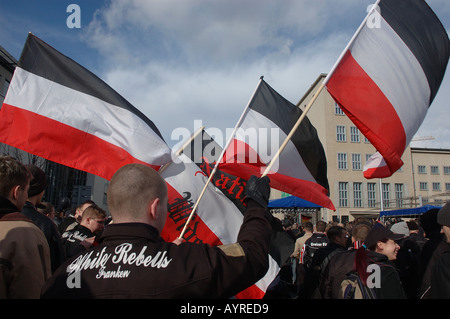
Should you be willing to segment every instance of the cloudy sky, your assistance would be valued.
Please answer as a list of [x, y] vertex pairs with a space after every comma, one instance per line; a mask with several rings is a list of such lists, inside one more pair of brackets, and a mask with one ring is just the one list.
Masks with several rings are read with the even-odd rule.
[[[31, 32], [96, 74], [143, 112], [156, 124], [168, 144], [172, 146], [180, 141], [177, 128], [184, 128], [192, 132], [199, 121], [208, 128], [217, 128], [224, 132], [228, 128], [233, 128], [249, 100], [261, 75], [276, 90], [295, 105], [320, 73], [328, 73], [366, 14], [367, 7], [375, 0], [107, 0], [0, 0], [0, 44], [18, 59], [27, 36]], [[434, 140], [412, 143], [417, 147], [450, 148], [450, 71], [448, 70], [437, 96], [416, 136], [434, 136]], [[446, 0], [427, 0], [450, 34], [450, 2]], [[80, 7], [81, 28], [68, 28], [67, 19], [74, 11], [66, 12], [69, 4], [76, 4]]]

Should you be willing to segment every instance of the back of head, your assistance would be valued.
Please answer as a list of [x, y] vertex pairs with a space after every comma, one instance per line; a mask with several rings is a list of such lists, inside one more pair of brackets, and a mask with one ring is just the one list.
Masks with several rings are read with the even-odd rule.
[[438, 208], [434, 208], [429, 210], [420, 216], [420, 224], [423, 229], [424, 230], [427, 237], [440, 234], [441, 227], [438, 223], [437, 221], [437, 217], [439, 210]]
[[346, 232], [345, 228], [344, 228], [340, 226], [331, 226], [327, 231], [327, 236], [329, 240], [336, 243], [337, 241], [338, 243], [339, 238], [342, 237], [343, 232]]
[[83, 221], [85, 221], [88, 217], [92, 219], [100, 218], [104, 219], [107, 218], [107, 214], [106, 213], [103, 209], [96, 205], [92, 205], [88, 207], [83, 211], [82, 220]]
[[30, 173], [24, 165], [15, 159], [9, 156], [0, 156], [0, 197], [8, 198], [10, 192], [14, 187], [18, 185], [25, 189], [26, 185], [28, 184], [31, 177]]
[[29, 164], [25, 165], [32, 175], [32, 178], [30, 182], [30, 186], [28, 192], [28, 196], [29, 198], [37, 195], [42, 193], [45, 190], [47, 181], [46, 180], [46, 176], [43, 170], [36, 166], [37, 165], [35, 165]]
[[371, 230], [371, 226], [370, 226], [366, 223], [360, 223], [353, 226], [352, 231], [352, 235], [355, 241], [359, 241], [363, 242], [366, 238], [368, 234]]
[[158, 172], [148, 166], [141, 164], [129, 164], [122, 167], [115, 173], [110, 182], [107, 195], [108, 207], [112, 217], [115, 222], [128, 221], [141, 221], [142, 217], [145, 212], [150, 201], [155, 198], [165, 199], [167, 195], [167, 185]]
[[325, 232], [327, 225], [324, 221], [318, 221], [316, 224], [316, 231], [319, 232]]
[[314, 228], [313, 224], [310, 222], [305, 222], [302, 227], [306, 230], [305, 231], [313, 232]]

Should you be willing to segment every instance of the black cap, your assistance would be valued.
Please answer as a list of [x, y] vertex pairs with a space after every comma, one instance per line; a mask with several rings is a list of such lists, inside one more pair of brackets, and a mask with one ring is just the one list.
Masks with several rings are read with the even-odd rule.
[[378, 227], [372, 229], [367, 236], [364, 242], [365, 246], [369, 248], [374, 246], [378, 243], [377, 242], [387, 238], [387, 239], [398, 240], [402, 239], [405, 236], [402, 234], [396, 234], [394, 233], [390, 230], [385, 227]]

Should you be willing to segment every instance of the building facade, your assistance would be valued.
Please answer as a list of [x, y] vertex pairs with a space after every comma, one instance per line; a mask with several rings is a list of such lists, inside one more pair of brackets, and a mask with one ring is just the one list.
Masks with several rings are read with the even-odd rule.
[[[442, 205], [450, 196], [450, 150], [438, 149], [423, 149], [407, 147], [402, 157], [404, 164], [400, 169], [389, 178], [377, 179], [366, 179], [363, 175], [363, 167], [367, 160], [376, 150], [344, 113], [336, 103], [328, 92], [324, 89], [320, 93], [307, 115], [309, 119], [317, 130], [327, 156], [328, 168], [328, 177], [330, 188], [330, 197], [336, 207], [336, 211], [322, 209], [322, 219], [329, 221], [351, 221], [358, 217], [378, 217], [380, 210], [387, 210], [416, 207], [427, 204]], [[299, 106], [304, 110], [327, 75], [321, 74], [299, 102]]]

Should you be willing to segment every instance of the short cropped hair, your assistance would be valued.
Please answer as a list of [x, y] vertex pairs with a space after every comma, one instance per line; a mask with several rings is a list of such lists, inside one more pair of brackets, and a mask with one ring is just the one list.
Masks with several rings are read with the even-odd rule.
[[325, 232], [327, 224], [323, 221], [317, 221], [316, 224], [316, 230], [319, 232]]
[[89, 206], [83, 211], [82, 218], [83, 221], [87, 219], [88, 217], [91, 218], [107, 218], [107, 214], [106, 214], [105, 210], [96, 205], [92, 205], [90, 206]]
[[371, 228], [369, 225], [362, 223], [360, 223], [353, 226], [352, 231], [352, 236], [358, 241], [364, 241], [371, 230]]
[[149, 202], [156, 198], [165, 199], [167, 195], [167, 185], [159, 173], [150, 167], [142, 164], [129, 164], [120, 168], [114, 175], [111, 180], [108, 188], [107, 197], [108, 207], [113, 219], [127, 215], [127, 216], [135, 219], [139, 219], [145, 211]]
[[27, 168], [21, 163], [12, 157], [10, 156], [0, 156], [0, 197], [8, 198], [10, 192], [14, 187], [19, 185], [20, 187], [25, 188], [28, 183], [29, 183], [31, 178], [31, 174]]

